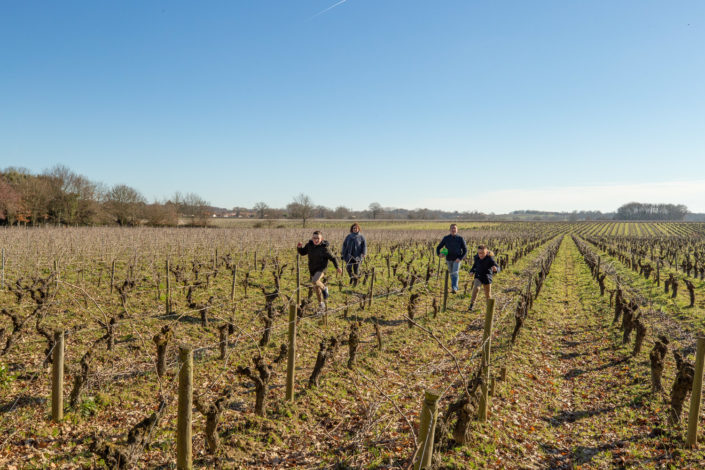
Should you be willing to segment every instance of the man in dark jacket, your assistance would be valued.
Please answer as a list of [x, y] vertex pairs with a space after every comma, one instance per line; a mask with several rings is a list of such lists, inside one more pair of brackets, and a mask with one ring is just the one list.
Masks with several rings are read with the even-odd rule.
[[441, 256], [441, 250], [444, 246], [447, 249], [446, 260], [449, 273], [450, 273], [452, 294], [458, 291], [459, 268], [462, 261], [467, 253], [467, 248], [465, 240], [457, 234], [458, 230], [456, 224], [450, 224], [450, 234], [445, 236], [436, 248], [437, 255]]
[[469, 310], [472, 311], [474, 307], [474, 303], [481, 285], [484, 289], [486, 299], [491, 298], [491, 286], [493, 278], [493, 274], [499, 272], [500, 268], [494, 258], [494, 254], [484, 245], [479, 245], [477, 253], [474, 257], [473, 265], [470, 272], [475, 274]]
[[326, 306], [324, 300], [329, 297], [328, 289], [323, 282], [324, 274], [330, 259], [337, 270], [338, 274], [342, 274], [342, 270], [339, 266], [338, 262], [334, 255], [330, 251], [328, 242], [324, 240], [321, 231], [314, 231], [311, 239], [305, 246], [300, 241], [297, 245], [297, 250], [300, 255], [308, 255], [308, 265], [311, 277], [311, 281], [317, 296], [321, 310], [325, 310]]
[[359, 279], [359, 266], [364, 258], [367, 254], [367, 249], [365, 237], [360, 232], [360, 227], [358, 223], [354, 223], [350, 229], [350, 234], [346, 236], [342, 248], [341, 255], [342, 259], [346, 264], [346, 268], [350, 278], [350, 284], [356, 286]]

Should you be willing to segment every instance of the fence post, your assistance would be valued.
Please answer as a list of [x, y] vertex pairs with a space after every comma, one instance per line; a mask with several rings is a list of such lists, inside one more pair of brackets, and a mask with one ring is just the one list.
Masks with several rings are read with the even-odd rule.
[[60, 277], [58, 263], [56, 259], [54, 259], [53, 264], [53, 269], [56, 274], [55, 285], [55, 286], [58, 290], [58, 284], [60, 280]]
[[478, 412], [478, 421], [485, 422], [487, 418], [487, 412], [489, 399], [488, 395], [490, 378], [490, 366], [491, 338], [493, 322], [495, 298], [489, 298], [487, 302], [485, 321], [484, 327], [482, 349], [482, 367], [481, 371], [482, 377], [481, 394]]
[[0, 284], [0, 288], [4, 289], [5, 285], [5, 249], [3, 246], [2, 250], [2, 254], [1, 269], [2, 270]]
[[299, 308], [301, 300], [300, 299], [300, 291], [301, 287], [300, 280], [300, 255], [297, 249], [296, 262], [296, 308]]
[[177, 470], [192, 470], [192, 411], [193, 391], [192, 387], [193, 383], [193, 350], [191, 346], [179, 346], [179, 361], [181, 365], [179, 373], [178, 407], [177, 428]]
[[114, 293], [113, 292], [113, 288], [115, 272], [115, 260], [112, 260], [111, 267], [110, 286], [110, 294]]
[[446, 270], [445, 277], [444, 286], [443, 299], [442, 312], [445, 312], [446, 310], [448, 294], [449, 270]]
[[54, 332], [53, 366], [52, 375], [52, 420], [56, 422], [63, 420], [63, 396], [64, 374], [64, 333], [61, 329]]
[[374, 292], [374, 284], [376, 275], [374, 266], [373, 268], [372, 266], [371, 275], [371, 279], [369, 292], [368, 301], [368, 307], [369, 309], [372, 305]]
[[166, 313], [168, 316], [171, 312], [170, 292], [170, 275], [169, 277], [170, 265], [168, 257], [165, 262], [166, 276], [166, 285], [165, 290], [166, 288], [165, 301]]
[[419, 439], [419, 445], [418, 456], [414, 464], [414, 470], [418, 470], [430, 468], [433, 451], [437, 413], [437, 402], [440, 396], [439, 392], [435, 390], [426, 390], [422, 406], [422, 411], [420, 416]]
[[297, 310], [298, 306], [291, 304], [289, 307], [289, 317], [288, 350], [286, 385], [286, 400], [292, 402], [294, 401], [294, 378], [295, 368], [296, 346], [296, 338], [297, 330], [296, 332]]
[[700, 411], [703, 377], [703, 370], [705, 363], [705, 337], [698, 337], [697, 342], [697, 347], [695, 367], [695, 373], [692, 387], [690, 409], [688, 422], [687, 445], [692, 448], [697, 447], [697, 431]]
[[233, 265], [232, 274], [232, 282], [230, 298], [231, 302], [234, 300], [235, 289], [236, 287], [236, 283], [237, 265]]

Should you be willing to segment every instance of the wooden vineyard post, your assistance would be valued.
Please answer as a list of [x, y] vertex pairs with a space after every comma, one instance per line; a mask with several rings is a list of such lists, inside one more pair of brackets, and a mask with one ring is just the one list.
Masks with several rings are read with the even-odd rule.
[[59, 423], [63, 418], [63, 396], [64, 374], [64, 332], [58, 329], [54, 334], [53, 366], [52, 371], [52, 420]]
[[234, 297], [236, 285], [236, 283], [237, 265], [233, 265], [232, 274], [232, 281], [230, 298], [231, 302], [234, 301]]
[[487, 299], [487, 303], [482, 346], [482, 362], [481, 369], [482, 379], [481, 394], [478, 412], [478, 420], [484, 423], [487, 419], [487, 412], [489, 399], [488, 395], [490, 378], [490, 364], [491, 338], [493, 323], [495, 298]]
[[449, 276], [449, 272], [450, 271], [446, 270], [445, 277], [444, 286], [443, 299], [442, 312], [445, 312], [447, 307], [448, 289]]
[[55, 285], [58, 289], [58, 284], [60, 280], [59, 270], [58, 265], [58, 263], [56, 259], [54, 259], [53, 264], [53, 270], [56, 275], [55, 281]]
[[2, 250], [1, 265], [1, 274], [0, 285], [0, 289], [4, 289], [5, 285], [5, 249], [3, 246]]
[[[111, 267], [110, 287], [110, 294], [114, 293], [113, 292], [113, 290], [115, 271], [115, 260], [112, 260]], [[167, 280], [168, 278], [168, 268], [167, 270]]]
[[177, 429], [177, 470], [192, 470], [192, 431], [193, 373], [193, 349], [189, 346], [179, 346], [179, 363], [181, 364], [179, 374], [178, 406]]
[[289, 306], [289, 318], [288, 351], [287, 365], [286, 388], [286, 400], [292, 402], [294, 401], [294, 378], [295, 368], [296, 346], [296, 333], [297, 335], [296, 326], [297, 306], [293, 304]]
[[166, 275], [166, 292], [165, 297], [166, 297], [165, 301], [166, 313], [168, 316], [171, 312], [171, 304], [170, 293], [171, 295], [170, 286], [170, 274], [169, 276], [170, 266], [168, 257], [165, 263]]
[[417, 453], [417, 457], [414, 463], [414, 470], [418, 470], [430, 468], [432, 458], [435, 434], [435, 430], [437, 417], [437, 402], [440, 396], [440, 392], [433, 390], [426, 390], [424, 396], [420, 418], [419, 437], [419, 449]]
[[374, 292], [374, 284], [376, 275], [374, 266], [372, 268], [371, 273], [371, 277], [369, 293], [368, 298], [368, 307], [369, 309], [372, 305]]
[[300, 299], [300, 291], [301, 287], [300, 280], [300, 255], [297, 249], [296, 262], [296, 308], [299, 308], [301, 300]]
[[599, 277], [601, 264], [601, 258], [599, 255], [597, 258], [597, 267], [596, 269], [594, 278], [596, 279]]
[[695, 367], [695, 373], [692, 387], [690, 409], [688, 421], [687, 446], [693, 448], [697, 447], [697, 431], [700, 411], [703, 377], [703, 370], [705, 363], [705, 337], [698, 337], [697, 342], [697, 347]]

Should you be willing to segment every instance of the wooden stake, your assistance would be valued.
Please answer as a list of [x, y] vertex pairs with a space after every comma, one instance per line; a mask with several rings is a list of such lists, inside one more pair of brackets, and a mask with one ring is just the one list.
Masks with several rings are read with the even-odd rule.
[[[115, 260], [112, 260], [111, 267], [110, 287], [110, 294], [114, 293], [113, 292], [113, 288], [115, 273]], [[168, 268], [167, 270], [167, 277], [168, 275]]]
[[375, 277], [376, 277], [375, 269], [373, 266], [371, 273], [371, 277], [369, 293], [368, 300], [368, 308], [370, 308], [373, 302], [374, 288]]
[[419, 437], [419, 447], [418, 456], [414, 464], [414, 470], [428, 469], [431, 465], [435, 435], [435, 431], [437, 416], [437, 402], [440, 396], [440, 392], [433, 390], [426, 390], [422, 406], [422, 410], [420, 418]]
[[289, 320], [288, 351], [286, 386], [286, 400], [292, 402], [294, 401], [294, 378], [295, 368], [296, 346], [296, 325], [297, 305], [289, 305]]
[[688, 422], [687, 445], [692, 448], [697, 447], [697, 432], [700, 410], [703, 379], [703, 371], [705, 364], [705, 337], [699, 337], [697, 340], [697, 347], [695, 367], [695, 373], [692, 387], [690, 409]]
[[487, 419], [487, 412], [489, 401], [488, 395], [490, 382], [490, 366], [491, 338], [493, 323], [495, 299], [491, 298], [487, 300], [486, 314], [484, 327], [482, 349], [482, 379], [481, 394], [478, 412], [478, 420], [484, 423]]
[[230, 300], [233, 301], [234, 299], [235, 290], [236, 286], [236, 282], [237, 266], [233, 264], [232, 275], [232, 284], [231, 289]]
[[192, 387], [193, 383], [193, 349], [189, 346], [180, 346], [179, 351], [179, 361], [181, 365], [179, 375], [178, 407], [177, 428], [177, 470], [192, 470], [192, 413], [193, 391]]
[[447, 307], [448, 289], [449, 276], [449, 272], [450, 271], [446, 270], [445, 277], [444, 285], [443, 298], [442, 312], [445, 312]]
[[170, 264], [168, 258], [165, 263], [166, 275], [166, 284], [165, 303], [166, 313], [168, 316], [171, 312], [171, 301], [170, 297], [171, 293], [170, 288], [170, 273], [169, 275], [170, 268]]
[[64, 332], [58, 329], [54, 334], [53, 366], [52, 375], [52, 420], [59, 423], [63, 418], [63, 396], [64, 374]]

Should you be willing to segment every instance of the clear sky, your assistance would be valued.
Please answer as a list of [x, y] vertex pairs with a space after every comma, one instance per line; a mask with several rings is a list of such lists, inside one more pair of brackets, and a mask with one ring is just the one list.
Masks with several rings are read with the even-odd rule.
[[526, 1], [442, 0], [60, 1], [0, 0], [0, 167], [21, 166], [37, 172], [60, 163], [98, 182], [130, 184], [150, 199], [167, 197], [175, 191], [194, 192], [219, 207], [250, 206], [259, 201], [281, 208], [302, 191], [319, 204], [363, 209], [376, 200], [384, 206], [504, 212], [515, 209], [569, 210], [594, 209], [609, 211], [628, 201], [685, 203], [693, 211], [705, 212], [705, 1], [587, 0]]

